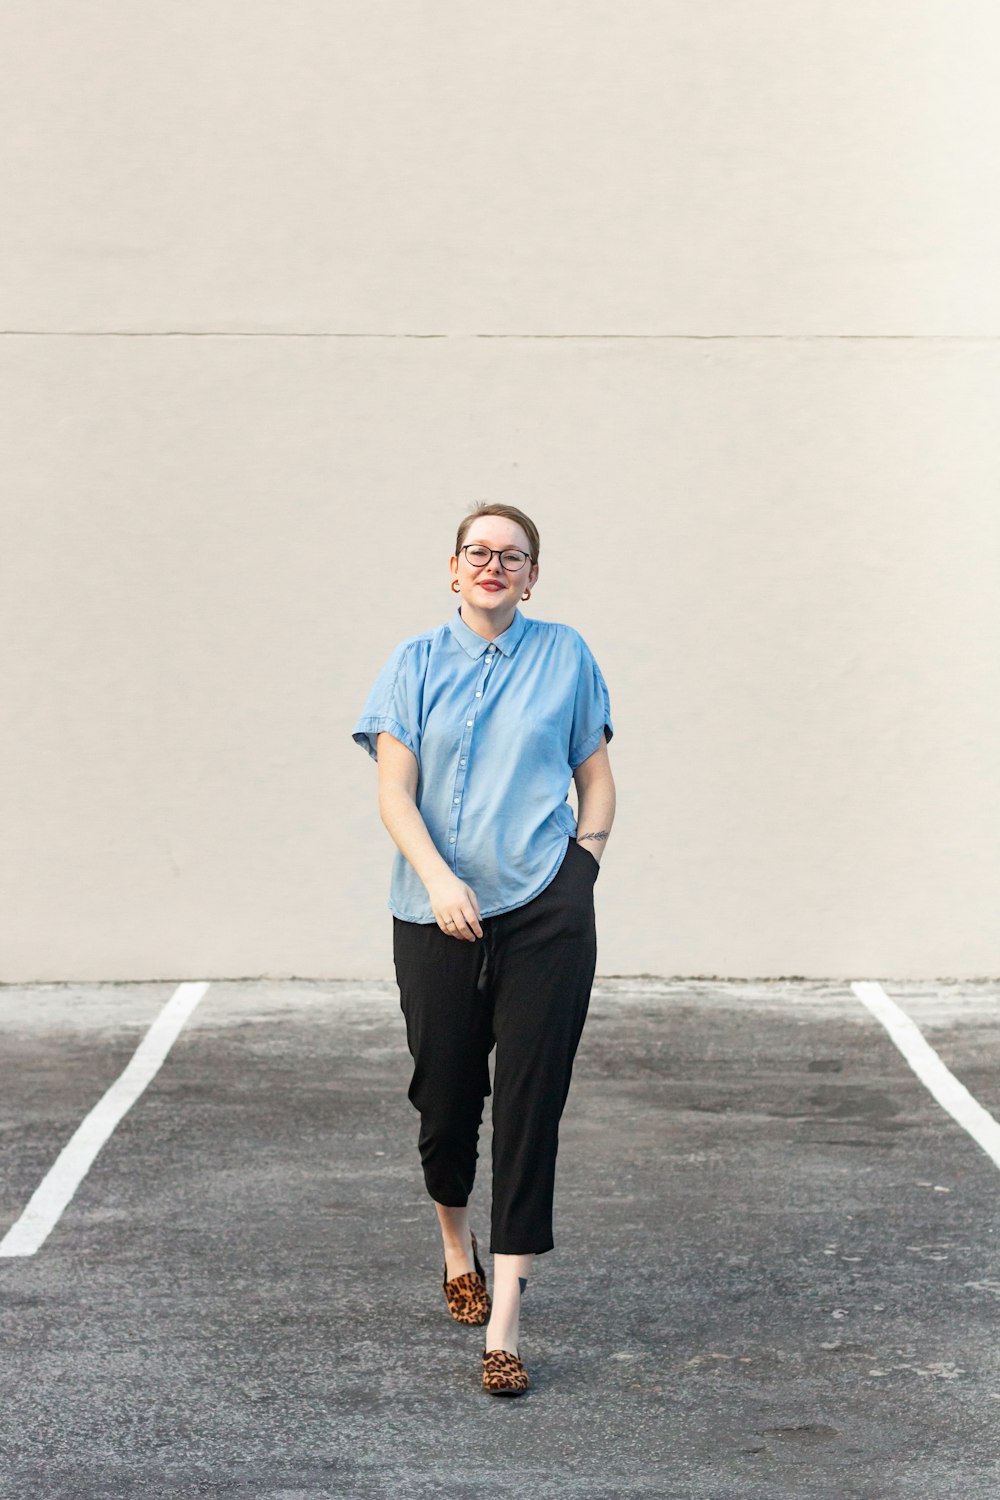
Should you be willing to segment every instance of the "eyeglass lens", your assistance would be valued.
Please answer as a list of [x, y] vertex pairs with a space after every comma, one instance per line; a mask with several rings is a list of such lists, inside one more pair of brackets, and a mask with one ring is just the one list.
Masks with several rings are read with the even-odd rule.
[[[500, 559], [502, 566], [508, 571], [517, 571], [523, 566], [527, 559], [527, 554], [516, 550], [502, 552]], [[474, 546], [468, 546], [464, 549], [468, 561], [474, 566], [483, 566], [489, 562], [491, 555], [490, 550], [484, 547]]]

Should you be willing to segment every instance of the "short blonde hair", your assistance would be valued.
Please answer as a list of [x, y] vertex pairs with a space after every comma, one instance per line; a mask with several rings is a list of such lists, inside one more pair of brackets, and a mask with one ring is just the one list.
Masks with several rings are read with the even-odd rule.
[[522, 511], [515, 507], [503, 504], [492, 504], [481, 502], [475, 509], [464, 517], [458, 529], [455, 553], [459, 555], [466, 536], [471, 526], [482, 517], [492, 515], [501, 516], [511, 520], [520, 525], [528, 539], [531, 563], [537, 563], [539, 559], [540, 541], [538, 529], [532, 520]]

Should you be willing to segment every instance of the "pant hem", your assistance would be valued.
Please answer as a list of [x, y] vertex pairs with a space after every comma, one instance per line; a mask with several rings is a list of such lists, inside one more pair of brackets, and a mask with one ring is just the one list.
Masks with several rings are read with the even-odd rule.
[[546, 1244], [537, 1248], [533, 1247], [514, 1249], [496, 1248], [491, 1239], [489, 1247], [489, 1254], [517, 1255], [530, 1254], [538, 1255], [546, 1253], [554, 1249], [554, 1242], [550, 1241]]

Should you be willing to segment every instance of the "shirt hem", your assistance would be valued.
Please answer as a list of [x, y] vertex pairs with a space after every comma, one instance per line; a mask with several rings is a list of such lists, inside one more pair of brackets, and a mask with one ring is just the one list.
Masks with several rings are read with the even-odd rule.
[[[552, 870], [542, 882], [528, 897], [504, 907], [480, 911], [480, 918], [485, 919], [518, 909], [534, 899], [552, 883], [559, 871], [568, 851], [569, 843], [574, 836], [568, 835], [562, 849], [560, 856]], [[435, 923], [436, 919], [406, 917], [396, 910], [390, 900], [387, 905], [392, 914], [400, 920], [422, 925], [428, 925]]]

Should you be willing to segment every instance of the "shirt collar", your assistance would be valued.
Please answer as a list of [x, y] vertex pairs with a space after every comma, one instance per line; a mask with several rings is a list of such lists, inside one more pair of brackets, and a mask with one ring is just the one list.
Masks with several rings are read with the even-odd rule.
[[448, 623], [453, 635], [459, 644], [473, 659], [478, 659], [489, 646], [493, 645], [507, 657], [513, 654], [527, 627], [527, 619], [516, 607], [511, 625], [491, 642], [478, 634], [463, 620], [458, 606]]

